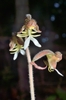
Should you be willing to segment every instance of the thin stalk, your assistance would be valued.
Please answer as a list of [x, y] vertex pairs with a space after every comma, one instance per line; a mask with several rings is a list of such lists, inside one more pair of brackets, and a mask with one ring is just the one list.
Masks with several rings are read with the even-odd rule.
[[29, 74], [29, 78], [30, 90], [31, 96], [31, 100], [35, 100], [35, 98], [34, 88], [33, 75], [33, 68], [31, 64], [30, 65], [31, 60], [31, 57], [30, 52], [28, 47], [26, 50], [26, 54], [28, 62], [28, 68]]

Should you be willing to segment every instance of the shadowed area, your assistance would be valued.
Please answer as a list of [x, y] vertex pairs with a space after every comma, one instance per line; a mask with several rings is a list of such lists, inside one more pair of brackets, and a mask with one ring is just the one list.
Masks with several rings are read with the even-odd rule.
[[[28, 65], [26, 55], [24, 56], [19, 53], [17, 58], [14, 62], [13, 58], [13, 54], [11, 55], [9, 51], [9, 44], [12, 37], [12, 35], [16, 35], [16, 33], [20, 31], [20, 30], [24, 24], [27, 12], [28, 14], [29, 12], [32, 16], [32, 18], [36, 20], [39, 27], [39, 29], [41, 32], [41, 36], [36, 38], [42, 46], [41, 48], [36, 47], [32, 41], [30, 42], [30, 46], [29, 48], [31, 53], [31, 57], [33, 60], [33, 58], [39, 51], [48, 49], [54, 52], [59, 51], [62, 53], [62, 59], [61, 61], [57, 63], [57, 67], [56, 68], [65, 76], [63, 77], [59, 76], [56, 71], [50, 72], [48, 72], [48, 68], [47, 68], [44, 70], [39, 70], [34, 67], [33, 66], [34, 79], [34, 83], [36, 100], [66, 100], [66, 1], [64, 0], [23, 0], [6, 0], [2, 1], [0, 0], [0, 96], [1, 100], [30, 100], [30, 91], [28, 69]], [[37, 65], [41, 66], [45, 66], [44, 60], [45, 61], [47, 61], [46, 55], [45, 57], [43, 57], [37, 61], [36, 62]]]

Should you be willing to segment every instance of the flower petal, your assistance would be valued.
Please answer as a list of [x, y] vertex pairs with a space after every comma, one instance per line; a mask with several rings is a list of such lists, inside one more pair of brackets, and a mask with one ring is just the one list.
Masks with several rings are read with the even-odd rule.
[[46, 56], [48, 54], [54, 54], [54, 52], [51, 52], [53, 51], [46, 49], [48, 50], [43, 50], [38, 53], [34, 56], [32, 61], [36, 61], [43, 57], [44, 56]]
[[26, 32], [24, 33], [17, 33], [17, 37], [27, 37], [28, 36]]
[[40, 35], [41, 34], [37, 35], [31, 35], [34, 37], [39, 37]]
[[23, 55], [25, 55], [25, 51], [20, 49], [20, 53]]
[[14, 51], [15, 52], [19, 49], [16, 47], [11, 50], [9, 51]]
[[18, 52], [15, 52], [14, 55], [13, 60], [16, 60], [18, 56]]
[[30, 41], [30, 37], [29, 37], [25, 40], [24, 47], [25, 51], [26, 49], [29, 45]]
[[63, 74], [62, 74], [56, 69], [54, 70], [61, 76], [63, 76]]
[[10, 54], [14, 54], [15, 52], [16, 51], [11, 51]]
[[31, 40], [37, 47], [41, 47], [41, 46], [37, 40], [38, 39], [36, 39], [32, 37], [31, 36]]
[[34, 66], [36, 68], [40, 70], [43, 70], [47, 68], [47, 66], [43, 67], [39, 66], [34, 62], [29, 63]]

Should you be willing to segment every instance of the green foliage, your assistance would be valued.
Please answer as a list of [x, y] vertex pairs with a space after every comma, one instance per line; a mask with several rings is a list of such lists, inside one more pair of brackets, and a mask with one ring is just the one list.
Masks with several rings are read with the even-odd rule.
[[3, 70], [1, 71], [0, 72], [1, 79], [0, 86], [8, 87], [13, 86], [16, 84], [17, 78], [15, 74], [13, 72], [9, 66], [5, 66]]
[[2, 79], [7, 82], [11, 79], [13, 78], [12, 71], [11, 73], [10, 67], [5, 66], [4, 70], [2, 72]]
[[62, 100], [66, 100], [66, 91], [65, 91], [61, 89], [57, 89], [56, 92], [57, 95], [52, 95], [46, 98], [46, 100], [56, 100], [57, 98], [58, 95], [58, 98]]
[[56, 100], [56, 96], [51, 96], [47, 97], [47, 99], [45, 100]]
[[60, 99], [65, 100], [66, 100], [66, 91], [65, 91], [61, 89], [57, 89], [57, 91], [56, 91]]

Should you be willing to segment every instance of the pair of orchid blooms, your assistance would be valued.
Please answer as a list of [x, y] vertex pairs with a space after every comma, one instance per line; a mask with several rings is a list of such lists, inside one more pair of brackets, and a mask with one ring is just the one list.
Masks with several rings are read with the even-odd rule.
[[[16, 60], [18, 56], [19, 51], [22, 55], [25, 55], [25, 51], [29, 46], [31, 40], [37, 47], [41, 47], [40, 43], [38, 41], [35, 37], [37, 37], [41, 35], [40, 33], [42, 32], [39, 30], [39, 26], [38, 26], [36, 21], [34, 20], [30, 14], [27, 14], [26, 16], [25, 23], [22, 27], [20, 31], [16, 33], [18, 34], [16, 35], [14, 35], [11, 40], [9, 44], [10, 48], [9, 50], [11, 54], [14, 54], [13, 60]], [[54, 53], [53, 51], [49, 50], [43, 50], [41, 51], [35, 55], [33, 59], [30, 63], [32, 65], [36, 68], [42, 70], [47, 68], [48, 66], [48, 71], [51, 72], [55, 70], [59, 75], [64, 76], [56, 69], [57, 63], [58, 62], [61, 60], [62, 60], [62, 56], [61, 52], [58, 51]], [[43, 57], [44, 56], [46, 56], [48, 61], [48, 63], [45, 62], [46, 66], [44, 67], [39, 66], [34, 62], [36, 61]], [[40, 34], [37, 34], [38, 33]]]

